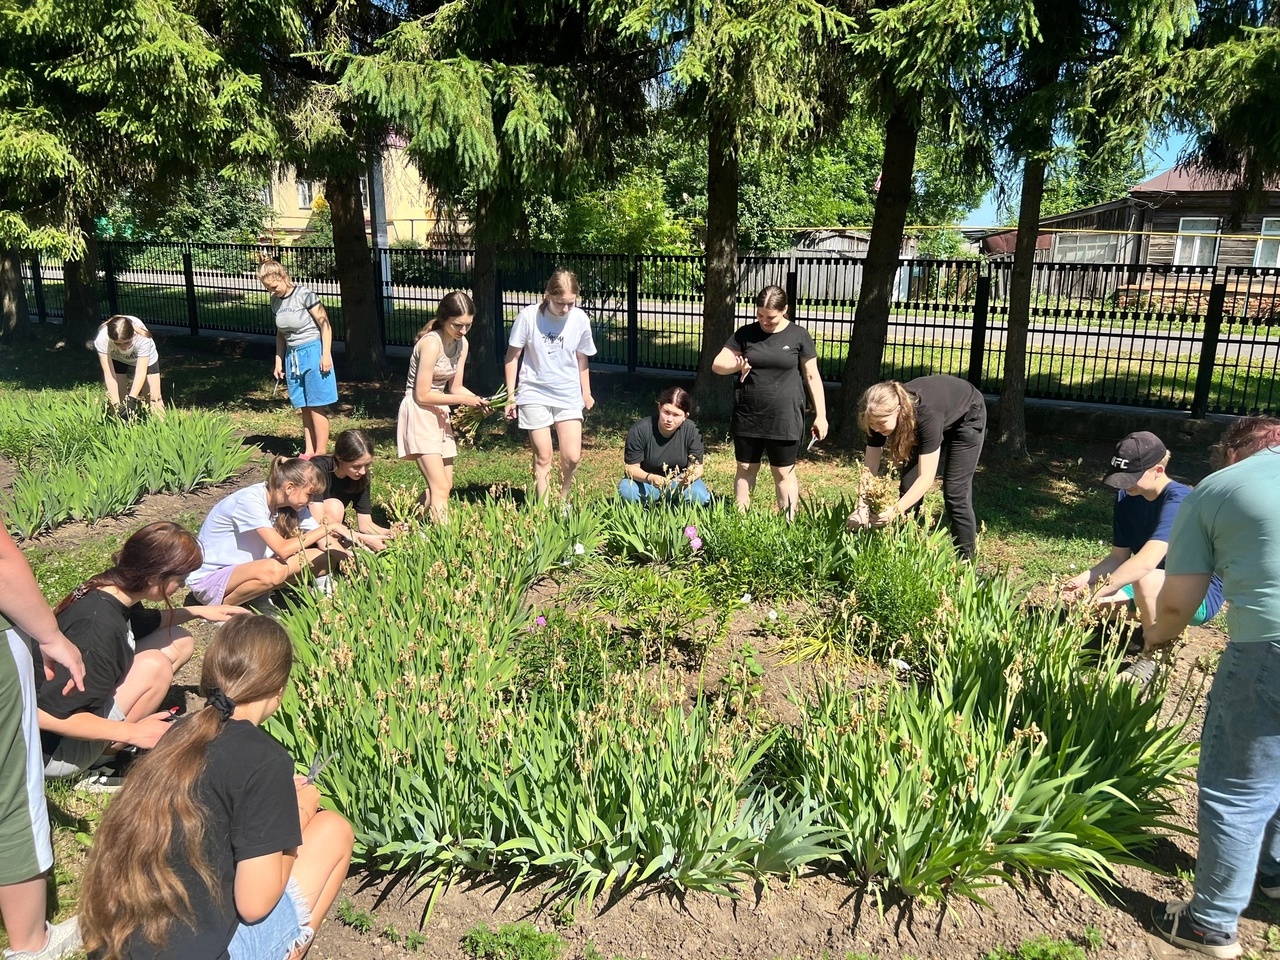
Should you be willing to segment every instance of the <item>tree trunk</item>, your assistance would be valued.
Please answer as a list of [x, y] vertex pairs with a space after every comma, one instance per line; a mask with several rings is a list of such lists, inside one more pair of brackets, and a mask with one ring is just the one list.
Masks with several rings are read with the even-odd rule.
[[732, 116], [723, 113], [713, 119], [708, 139], [707, 211], [703, 338], [697, 371], [695, 390], [703, 413], [708, 416], [726, 418], [732, 410], [733, 378], [715, 375], [711, 369], [712, 362], [735, 329], [735, 310], [738, 286], [738, 193], [740, 177], [739, 160], [735, 144], [736, 122]]
[[30, 320], [21, 271], [21, 252], [16, 248], [10, 247], [0, 251], [0, 341], [12, 342], [30, 334]]
[[91, 218], [85, 218], [78, 224], [84, 235], [85, 251], [82, 260], [66, 260], [63, 267], [64, 285], [63, 332], [68, 343], [81, 343], [92, 339], [96, 334], [97, 327], [102, 321], [101, 293], [97, 274], [99, 261], [95, 224]]
[[1044, 188], [1046, 164], [1044, 158], [1034, 157], [1026, 160], [1024, 165], [1014, 263], [1011, 271], [1004, 365], [997, 429], [994, 446], [997, 454], [1010, 459], [1027, 459], [1024, 400], [1026, 391], [1026, 350], [1031, 307], [1033, 273], [1041, 204]]
[[330, 209], [333, 235], [335, 264], [341, 297], [345, 347], [341, 379], [359, 381], [381, 381], [389, 374], [377, 308], [378, 285], [367, 238], [358, 173], [352, 172], [325, 179], [325, 197]]
[[501, 383], [501, 361], [505, 351], [505, 342], [500, 350], [498, 343], [497, 325], [501, 314], [502, 306], [497, 297], [497, 243], [489, 223], [488, 200], [476, 204], [474, 233], [475, 243], [472, 296], [476, 307], [476, 315], [468, 341], [468, 362], [464, 375], [470, 388], [481, 394], [491, 394]]
[[854, 443], [861, 435], [856, 423], [858, 403], [865, 389], [880, 380], [895, 279], [899, 268], [902, 240], [912, 195], [913, 174], [919, 135], [919, 125], [905, 106], [900, 105], [887, 120], [885, 131], [885, 146], [871, 232], [842, 381], [841, 414], [836, 432], [837, 439], [844, 443]]

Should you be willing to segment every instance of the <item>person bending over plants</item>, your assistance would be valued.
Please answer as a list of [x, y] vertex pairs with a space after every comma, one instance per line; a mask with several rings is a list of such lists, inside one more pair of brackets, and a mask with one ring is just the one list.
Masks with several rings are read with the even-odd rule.
[[710, 494], [702, 478], [705, 458], [705, 449], [699, 429], [690, 418], [692, 411], [692, 396], [683, 387], [669, 387], [658, 396], [656, 413], [639, 421], [629, 430], [624, 451], [624, 476], [618, 487], [620, 497], [629, 502], [655, 502], [666, 496], [701, 505], [710, 503]]
[[[1158, 595], [1165, 581], [1165, 561], [1176, 516], [1184, 500], [1192, 493], [1191, 487], [1173, 480], [1166, 471], [1171, 457], [1164, 443], [1153, 433], [1142, 431], [1129, 434], [1118, 443], [1102, 483], [1117, 491], [1113, 512], [1112, 548], [1108, 555], [1083, 572], [1065, 581], [1060, 592], [1067, 603], [1087, 601], [1098, 606], [1110, 616], [1136, 613], [1140, 624], [1131, 637], [1131, 645], [1140, 650], [1144, 636], [1155, 624]], [[1223, 605], [1222, 581], [1215, 575], [1191, 622], [1195, 626], [1210, 620]], [[1155, 674], [1155, 660], [1141, 659], [1120, 673], [1127, 679], [1146, 683]]]
[[114, 315], [99, 326], [93, 345], [99, 359], [108, 400], [122, 416], [131, 416], [137, 404], [145, 400], [149, 402], [151, 412], [163, 417], [164, 409], [159, 368], [159, 357], [154, 338], [140, 319], [130, 315]]
[[434, 318], [419, 331], [411, 357], [405, 395], [400, 404], [397, 423], [398, 457], [416, 461], [427, 483], [421, 502], [436, 522], [447, 520], [447, 505], [453, 482], [453, 465], [458, 450], [450, 414], [450, 404], [488, 408], [488, 402], [465, 387], [463, 379], [469, 345], [466, 336], [474, 320], [475, 306], [470, 296], [462, 292], [453, 292], [441, 299]]
[[792, 520], [799, 498], [796, 464], [804, 432], [804, 400], [807, 387], [816, 414], [810, 433], [814, 442], [825, 438], [828, 431], [824, 389], [818, 368], [816, 348], [810, 333], [790, 320], [787, 293], [779, 286], [768, 286], [756, 297], [756, 321], [737, 329], [713, 361], [711, 370], [719, 375], [736, 375], [731, 429], [736, 459], [735, 500], [740, 511], [748, 509], [763, 456], [768, 458], [773, 476], [778, 509]]
[[194, 652], [194, 639], [181, 624], [196, 617], [219, 623], [247, 611], [237, 606], [215, 605], [154, 610], [143, 607], [143, 601], [168, 603], [187, 575], [201, 564], [201, 549], [195, 537], [181, 526], [167, 521], [147, 525], [128, 538], [111, 567], [77, 586], [54, 610], [60, 631], [80, 650], [85, 667], [83, 691], [67, 687], [71, 674], [61, 665], [39, 686], [36, 702], [47, 778], [67, 778], [80, 774], [104, 754], [130, 745], [149, 750], [169, 728], [169, 713], [155, 713], [167, 694], [174, 676]]
[[327, 408], [338, 401], [337, 383], [332, 360], [332, 327], [326, 311], [318, 296], [307, 286], [294, 284], [282, 265], [274, 260], [265, 260], [258, 268], [257, 275], [260, 282], [271, 295], [270, 303], [277, 331], [275, 360], [273, 374], [276, 380], [286, 380], [291, 404], [299, 410], [304, 432], [304, 459], [327, 451], [330, 429]]
[[198, 535], [204, 561], [186, 580], [196, 597], [206, 603], [250, 603], [297, 579], [305, 568], [319, 577], [350, 556], [344, 547], [356, 539], [344, 523], [317, 522], [307, 507], [325, 488], [319, 469], [302, 458], [275, 458], [271, 464], [266, 481], [239, 489], [215, 505], [206, 518]]
[[311, 461], [324, 479], [324, 488], [309, 508], [313, 517], [321, 523], [342, 524], [346, 521], [347, 508], [354, 506], [358, 523], [353, 533], [355, 542], [374, 550], [383, 550], [394, 531], [376, 524], [372, 518], [370, 469], [374, 458], [374, 444], [363, 431], [352, 429], [340, 433], [335, 440], [333, 454], [314, 456]]
[[585, 412], [595, 407], [590, 385], [589, 360], [596, 352], [588, 315], [577, 307], [580, 288], [574, 272], [558, 269], [549, 277], [542, 302], [522, 308], [513, 326], [504, 362], [505, 385], [508, 398], [504, 416], [529, 433], [536, 496], [540, 500], [547, 495], [553, 458], [552, 429], [554, 425], [560, 452], [561, 498], [567, 500], [582, 453], [582, 424]]
[[977, 526], [972, 499], [973, 478], [983, 445], [986, 423], [986, 406], [982, 394], [964, 379], [943, 375], [921, 377], [907, 382], [887, 381], [868, 387], [859, 400], [858, 424], [868, 438], [863, 462], [871, 476], [879, 474], [887, 452], [888, 465], [901, 471], [898, 500], [873, 514], [861, 490], [856, 508], [847, 521], [848, 528], [881, 527], [918, 508], [941, 470], [943, 499], [953, 541], [964, 559], [972, 559], [976, 550]]
[[294, 775], [294, 760], [259, 726], [278, 709], [292, 666], [292, 644], [284, 629], [267, 617], [239, 617], [215, 634], [204, 655], [200, 680], [206, 706], [176, 723], [155, 749], [138, 760], [98, 826], [82, 883], [80, 923], [87, 951], [101, 960], [148, 960], [178, 956], [186, 960], [296, 960], [306, 952], [346, 876], [354, 841], [351, 825], [337, 813], [319, 810], [320, 792], [309, 779]]

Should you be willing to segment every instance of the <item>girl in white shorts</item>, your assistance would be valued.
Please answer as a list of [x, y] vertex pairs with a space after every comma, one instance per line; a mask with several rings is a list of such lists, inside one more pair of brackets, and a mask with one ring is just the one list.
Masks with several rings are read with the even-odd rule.
[[547, 282], [543, 301], [520, 310], [513, 327], [504, 363], [505, 380], [509, 398], [505, 411], [506, 419], [516, 419], [520, 428], [529, 432], [537, 499], [542, 499], [547, 493], [553, 453], [551, 429], [554, 425], [560, 450], [561, 498], [567, 500], [581, 456], [583, 413], [595, 405], [590, 386], [588, 358], [596, 353], [588, 315], [577, 307], [580, 286], [574, 272], [557, 269]]

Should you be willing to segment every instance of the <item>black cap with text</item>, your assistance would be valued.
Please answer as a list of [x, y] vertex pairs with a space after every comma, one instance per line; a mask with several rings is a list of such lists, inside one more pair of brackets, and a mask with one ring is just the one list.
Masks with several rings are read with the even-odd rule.
[[1145, 431], [1130, 433], [1120, 441], [1110, 462], [1109, 471], [1103, 481], [1106, 485], [1123, 490], [1134, 486], [1149, 469], [1163, 462], [1168, 452], [1163, 442], [1155, 434]]

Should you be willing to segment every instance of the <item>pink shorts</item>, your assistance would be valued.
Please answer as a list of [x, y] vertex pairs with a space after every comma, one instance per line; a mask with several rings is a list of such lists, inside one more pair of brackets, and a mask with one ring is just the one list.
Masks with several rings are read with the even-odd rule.
[[223, 605], [229, 581], [236, 567], [232, 565], [218, 569], [207, 574], [199, 580], [189, 585], [190, 589], [201, 602], [206, 605]]

